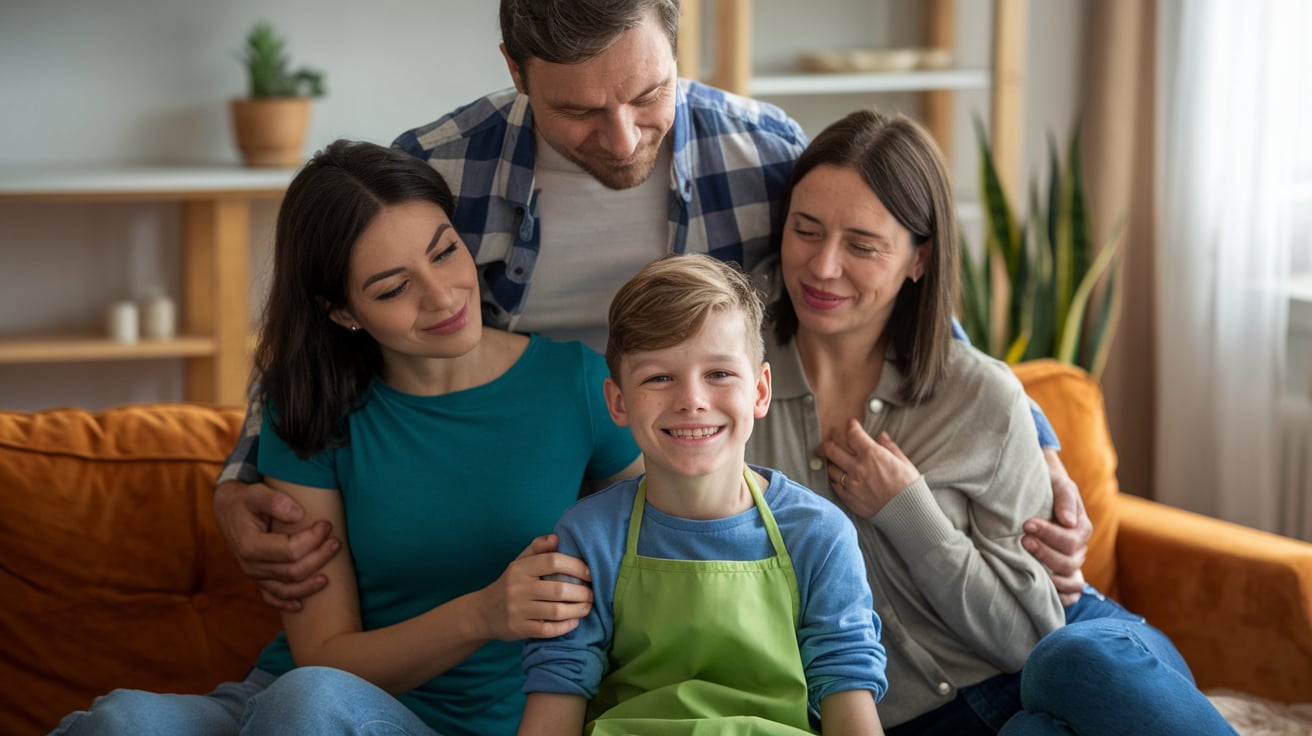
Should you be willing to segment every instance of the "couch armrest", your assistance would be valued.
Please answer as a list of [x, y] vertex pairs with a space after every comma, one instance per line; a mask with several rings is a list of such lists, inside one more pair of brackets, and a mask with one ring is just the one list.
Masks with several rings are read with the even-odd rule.
[[1312, 545], [1122, 494], [1119, 499], [1119, 526], [1116, 544], [1118, 591], [1123, 604], [1166, 633], [1185, 656], [1201, 688], [1231, 688], [1285, 702], [1305, 702], [1312, 691]]

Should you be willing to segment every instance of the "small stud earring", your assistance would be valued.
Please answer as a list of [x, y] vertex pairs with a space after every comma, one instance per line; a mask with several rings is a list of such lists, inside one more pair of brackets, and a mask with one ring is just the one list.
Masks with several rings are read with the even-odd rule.
[[349, 327], [350, 332], [355, 332], [359, 330], [360, 329], [358, 325], [353, 325]]

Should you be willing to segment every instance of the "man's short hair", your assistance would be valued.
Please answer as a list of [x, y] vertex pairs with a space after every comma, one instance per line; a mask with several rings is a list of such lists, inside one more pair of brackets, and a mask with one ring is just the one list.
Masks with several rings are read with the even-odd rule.
[[680, 16], [680, 0], [501, 0], [499, 15], [503, 42], [508, 56], [522, 70], [530, 59], [535, 58], [554, 64], [574, 64], [588, 60], [612, 45], [624, 32], [642, 24], [651, 11], [662, 26], [670, 42], [672, 55], [676, 51]]

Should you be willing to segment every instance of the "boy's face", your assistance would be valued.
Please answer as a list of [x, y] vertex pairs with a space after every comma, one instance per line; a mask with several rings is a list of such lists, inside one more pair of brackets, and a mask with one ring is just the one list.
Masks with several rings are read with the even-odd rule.
[[673, 347], [630, 354], [621, 357], [619, 375], [605, 381], [605, 393], [611, 416], [619, 426], [628, 426], [643, 454], [648, 472], [657, 471], [679, 476], [695, 477], [740, 468], [744, 461], [744, 449], [755, 420], [766, 416], [771, 396], [769, 366], [753, 360], [744, 317], [736, 310], [712, 311], [698, 333]]

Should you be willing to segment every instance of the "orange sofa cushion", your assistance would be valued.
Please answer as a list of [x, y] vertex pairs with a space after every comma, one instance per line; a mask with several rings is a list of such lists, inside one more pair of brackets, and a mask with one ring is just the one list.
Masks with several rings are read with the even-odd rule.
[[223, 680], [240, 678], [279, 628], [278, 614], [264, 604], [231, 555], [212, 517], [212, 488], [223, 459], [235, 443], [241, 419], [240, 411], [171, 404], [114, 408], [99, 413], [67, 408], [35, 413], [0, 412], [0, 591], [0, 628], [6, 641], [0, 648], [0, 734], [47, 733], [64, 713], [84, 708], [112, 682], [113, 686], [172, 692], [204, 692]]
[[1052, 424], [1062, 445], [1060, 456], [1072, 478], [1079, 487], [1083, 501], [1094, 528], [1083, 570], [1086, 580], [1103, 592], [1116, 597], [1116, 553], [1118, 486], [1116, 475], [1117, 458], [1106, 420], [1102, 394], [1098, 383], [1080, 368], [1050, 360], [1037, 360], [1014, 365], [1013, 369], [1028, 394], [1043, 410]]

